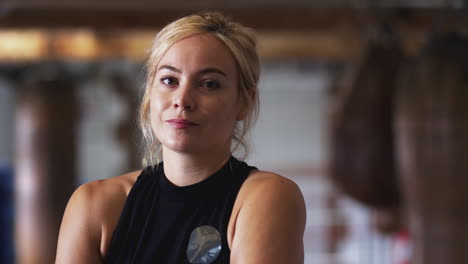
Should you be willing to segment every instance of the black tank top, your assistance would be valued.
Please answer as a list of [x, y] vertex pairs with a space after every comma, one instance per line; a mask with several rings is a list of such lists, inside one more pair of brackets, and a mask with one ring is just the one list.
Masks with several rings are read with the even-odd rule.
[[[163, 162], [157, 166], [145, 168], [138, 177], [128, 196], [105, 257], [105, 263], [150, 263], [163, 264], [204, 263], [208, 264], [229, 263], [230, 257], [230, 251], [227, 241], [227, 228], [235, 200], [241, 186], [252, 169], [257, 169], [232, 157], [229, 161], [218, 171], [203, 181], [189, 186], [178, 187], [169, 182], [164, 173]], [[198, 250], [188, 252], [189, 241], [193, 250], [193, 241], [200, 238], [194, 229], [209, 226], [210, 230], [217, 230], [220, 237], [220, 248], [210, 251], [205, 259], [201, 258], [195, 259], [192, 253]]]

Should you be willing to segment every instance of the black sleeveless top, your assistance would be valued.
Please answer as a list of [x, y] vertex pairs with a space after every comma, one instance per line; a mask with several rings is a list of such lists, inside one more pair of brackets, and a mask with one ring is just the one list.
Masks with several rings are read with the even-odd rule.
[[163, 162], [157, 166], [145, 168], [138, 177], [129, 194], [105, 257], [105, 263], [138, 263], [175, 264], [191, 263], [188, 258], [187, 251], [192, 232], [200, 226], [209, 226], [215, 228], [219, 232], [221, 239], [221, 250], [212, 262], [203, 262], [190, 260], [194, 263], [229, 263], [230, 257], [230, 252], [227, 241], [227, 228], [235, 200], [241, 186], [252, 169], [257, 169], [232, 157], [229, 161], [218, 171], [203, 181], [189, 186], [178, 187], [169, 182], [164, 173]]

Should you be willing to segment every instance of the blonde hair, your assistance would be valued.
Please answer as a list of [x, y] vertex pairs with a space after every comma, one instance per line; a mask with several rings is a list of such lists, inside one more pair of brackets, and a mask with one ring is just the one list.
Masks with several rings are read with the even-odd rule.
[[143, 165], [147, 166], [156, 164], [162, 159], [161, 144], [157, 139], [151, 127], [150, 110], [150, 96], [156, 73], [157, 66], [162, 57], [173, 44], [188, 37], [199, 34], [211, 34], [221, 41], [231, 52], [237, 64], [239, 85], [238, 94], [240, 99], [241, 107], [246, 114], [244, 119], [238, 122], [233, 132], [232, 139], [237, 142], [232, 151], [234, 151], [241, 145], [245, 151], [244, 159], [248, 152], [248, 148], [244, 138], [258, 115], [258, 108], [259, 102], [257, 85], [259, 80], [260, 70], [260, 65], [256, 47], [256, 41], [253, 30], [233, 21], [219, 12], [208, 12], [206, 13], [192, 15], [181, 18], [171, 23], [165, 27], [156, 35], [147, 64], [148, 72], [145, 91], [140, 108], [139, 121], [139, 126], [143, 135], [143, 144], [144, 150]]

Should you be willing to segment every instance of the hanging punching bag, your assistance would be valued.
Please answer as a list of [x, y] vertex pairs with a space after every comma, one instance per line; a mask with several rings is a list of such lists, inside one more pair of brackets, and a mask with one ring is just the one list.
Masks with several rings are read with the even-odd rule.
[[433, 37], [423, 51], [403, 72], [396, 101], [395, 130], [399, 173], [403, 186], [403, 195], [407, 209], [409, 227], [413, 248], [412, 264], [435, 264], [444, 263], [457, 264], [468, 263], [468, 196], [466, 191], [468, 184], [468, 40], [456, 34], [446, 34]]
[[366, 51], [352, 79], [341, 85], [332, 98], [330, 136], [330, 157], [329, 172], [332, 179], [342, 191], [358, 201], [377, 209], [398, 208], [400, 201], [400, 192], [394, 165], [393, 132], [392, 133], [393, 101], [397, 73], [403, 60], [403, 55], [397, 39], [387, 26], [381, 29], [369, 39]]

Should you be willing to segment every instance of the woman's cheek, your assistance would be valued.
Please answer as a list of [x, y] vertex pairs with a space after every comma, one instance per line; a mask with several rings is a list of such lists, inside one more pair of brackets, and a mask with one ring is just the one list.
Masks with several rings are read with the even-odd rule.
[[153, 96], [150, 105], [150, 112], [151, 124], [154, 132], [156, 133], [158, 129], [157, 129], [160, 125], [162, 119], [162, 115], [163, 111], [162, 110], [162, 106], [160, 100], [155, 96]]
[[151, 110], [154, 114], [156, 116], [160, 116], [162, 113], [163, 109], [163, 105], [164, 101], [162, 97], [159, 94], [153, 93], [151, 100]]

